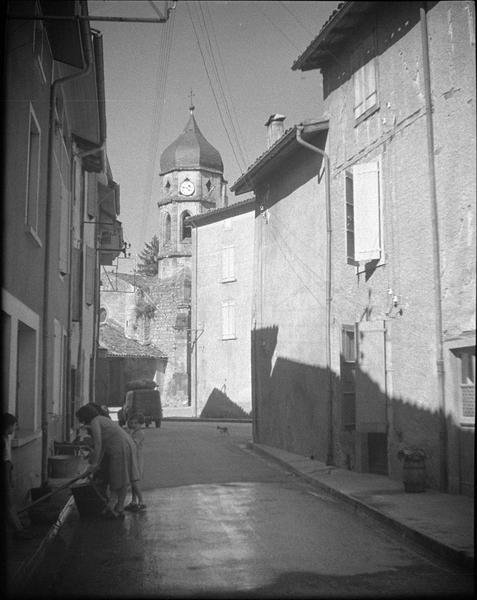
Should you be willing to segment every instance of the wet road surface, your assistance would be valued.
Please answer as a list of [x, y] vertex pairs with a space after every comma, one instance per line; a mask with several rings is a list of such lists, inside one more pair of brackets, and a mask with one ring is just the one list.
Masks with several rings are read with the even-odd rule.
[[335, 500], [321, 494], [297, 478], [249, 451], [245, 445], [252, 435], [249, 424], [228, 424], [229, 434], [221, 434], [212, 423], [164, 422], [162, 428], [146, 430], [144, 493], [147, 512], [129, 515], [121, 522], [89, 518], [74, 519], [59, 536], [44, 568], [32, 587], [35, 597], [75, 598], [122, 597], [291, 597], [368, 597], [437, 596], [441, 594], [456, 597], [472, 593], [472, 580], [470, 576], [422, 555], [390, 536], [373, 522], [355, 516]]

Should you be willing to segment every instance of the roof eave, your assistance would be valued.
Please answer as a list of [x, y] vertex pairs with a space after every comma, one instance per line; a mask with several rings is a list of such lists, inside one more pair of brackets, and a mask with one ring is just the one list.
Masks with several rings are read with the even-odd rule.
[[[239, 195], [245, 193], [254, 191], [257, 182], [262, 178], [264, 170], [275, 159], [283, 156], [284, 152], [297, 150], [300, 146], [296, 140], [297, 124], [291, 128], [254, 163], [229, 189]], [[299, 124], [303, 125], [302, 136], [306, 139], [312, 137], [317, 134], [328, 130], [329, 120], [321, 120], [321, 121]]]
[[306, 71], [321, 68], [330, 58], [330, 52], [332, 47], [340, 44], [342, 40], [356, 24], [345, 23], [346, 19], [359, 18], [372, 7], [379, 3], [362, 1], [358, 2], [349, 1], [338, 7], [328, 21], [323, 27], [318, 35], [292, 65], [292, 70], [299, 70]]

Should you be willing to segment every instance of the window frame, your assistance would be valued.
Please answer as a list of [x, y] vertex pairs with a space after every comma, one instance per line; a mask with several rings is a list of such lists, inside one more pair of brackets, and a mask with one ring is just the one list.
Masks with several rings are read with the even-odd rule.
[[[475, 426], [475, 377], [476, 373], [475, 346], [467, 345], [450, 349], [453, 356], [455, 379], [455, 390], [458, 397], [458, 413], [459, 423], [464, 426]], [[472, 397], [474, 402], [473, 409], [473, 416], [464, 415], [464, 402], [463, 389], [472, 388], [473, 392]], [[464, 382], [463, 380], [466, 373], [468, 374], [469, 369], [464, 369], [466, 362], [471, 368], [473, 380]], [[465, 364], [463, 360], [463, 356], [467, 357]], [[466, 381], [470, 378], [466, 376]]]
[[[356, 431], [356, 375], [358, 351], [357, 342], [357, 330], [356, 325], [346, 324], [342, 324], [341, 329], [341, 364], [340, 369], [341, 391], [341, 422], [343, 430], [348, 431]], [[353, 347], [354, 359], [349, 358], [346, 351], [347, 347], [347, 333], [353, 333]], [[350, 382], [345, 382], [345, 376], [353, 372], [352, 379], [352, 390], [347, 390], [345, 384]], [[347, 420], [347, 415], [353, 413], [353, 420]]]
[[227, 245], [222, 247], [221, 252], [221, 283], [228, 283], [233, 282], [238, 280], [235, 273], [235, 245]]
[[[190, 225], [186, 226], [184, 222], [186, 218], [187, 218], [193, 215], [187, 210], [186, 210], [181, 213], [180, 224], [180, 239], [182, 242], [186, 242], [187, 240], [191, 241], [192, 237], [192, 228]], [[184, 234], [186, 229], [189, 231], [190, 235], [186, 236]]]
[[222, 325], [222, 340], [230, 340], [237, 339], [236, 330], [236, 304], [235, 300], [228, 299], [222, 301], [221, 307]]
[[[360, 45], [356, 48], [351, 57], [353, 73], [352, 83], [353, 87], [353, 116], [356, 126], [360, 124], [380, 108], [379, 100], [378, 69], [375, 34], [373, 32], [364, 39]], [[371, 69], [374, 81], [374, 91], [368, 94], [369, 76]], [[375, 94], [375, 102], [369, 106], [366, 106], [368, 99]], [[362, 91], [362, 99], [357, 91], [360, 87]], [[363, 104], [363, 108], [357, 114], [357, 108]], [[366, 55], [371, 54], [371, 57], [366, 59]], [[361, 102], [357, 103], [358, 98]]]
[[[26, 232], [33, 238], [37, 245], [41, 247], [42, 243], [39, 234], [40, 196], [41, 168], [41, 128], [35, 112], [30, 102], [29, 108], [28, 150], [27, 153], [25, 203], [24, 227]], [[33, 128], [35, 132], [32, 136]], [[34, 150], [31, 148], [34, 144]], [[31, 184], [34, 179], [34, 185]]]

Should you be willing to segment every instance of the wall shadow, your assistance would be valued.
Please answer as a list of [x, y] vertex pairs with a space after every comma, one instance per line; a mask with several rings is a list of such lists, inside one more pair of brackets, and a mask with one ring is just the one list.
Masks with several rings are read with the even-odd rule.
[[249, 419], [251, 415], [230, 399], [225, 393], [215, 387], [210, 394], [205, 405], [201, 411], [200, 418]]
[[[279, 356], [274, 359], [278, 333], [278, 326], [252, 331], [252, 412], [254, 416], [254, 441], [358, 472], [367, 472], [386, 475], [393, 479], [403, 481], [403, 465], [397, 454], [402, 448], [419, 447], [425, 451], [426, 487], [442, 490], [441, 431], [443, 423], [440, 413], [417, 406], [408, 399], [395, 396], [391, 397], [356, 364], [353, 372], [339, 373]], [[474, 480], [474, 428], [464, 428], [449, 416], [445, 421], [448, 459], [447, 464], [450, 492], [472, 495]], [[356, 390], [354, 406], [350, 411], [349, 400], [350, 383]]]

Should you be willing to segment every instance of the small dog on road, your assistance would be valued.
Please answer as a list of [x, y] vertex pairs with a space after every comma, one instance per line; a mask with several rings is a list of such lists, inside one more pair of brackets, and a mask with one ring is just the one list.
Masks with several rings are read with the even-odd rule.
[[217, 426], [217, 429], [223, 434], [229, 434], [228, 427], [224, 426]]

